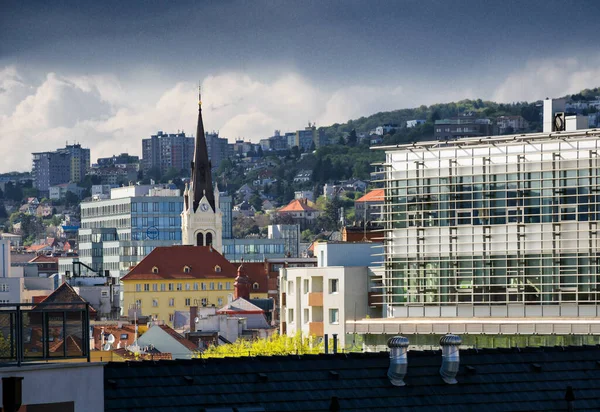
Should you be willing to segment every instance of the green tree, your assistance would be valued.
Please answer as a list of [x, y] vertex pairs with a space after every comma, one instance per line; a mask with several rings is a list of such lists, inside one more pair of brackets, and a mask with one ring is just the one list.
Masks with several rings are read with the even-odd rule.
[[356, 146], [357, 142], [357, 138], [356, 129], [352, 129], [348, 137], [348, 145], [351, 146]]
[[268, 338], [264, 339], [249, 340], [239, 339], [235, 343], [216, 346], [212, 346], [200, 354], [195, 355], [194, 357], [205, 358], [219, 358], [234, 357], [257, 356], [293, 355], [316, 354], [323, 353], [324, 347], [322, 340], [312, 336], [304, 339], [300, 333], [299, 333], [292, 337], [284, 335], [275, 334]]
[[64, 198], [65, 204], [65, 206], [70, 207], [79, 204], [79, 197], [74, 193], [70, 191], [67, 191]]
[[255, 193], [250, 197], [249, 201], [250, 205], [254, 207], [255, 211], [261, 211], [262, 209], [262, 200], [260, 196], [256, 193]]

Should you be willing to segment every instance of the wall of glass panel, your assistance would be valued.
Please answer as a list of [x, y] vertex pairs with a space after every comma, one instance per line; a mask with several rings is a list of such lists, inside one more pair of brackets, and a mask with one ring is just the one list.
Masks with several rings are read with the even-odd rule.
[[384, 281], [388, 304], [406, 305], [413, 304], [454, 305], [460, 303], [487, 305], [514, 303], [533, 304], [556, 304], [564, 302], [595, 304], [599, 298], [600, 253], [597, 223], [600, 219], [600, 163], [598, 137], [574, 138], [565, 137], [560, 139], [533, 139], [529, 141], [499, 141], [492, 144], [453, 145], [440, 147], [433, 145], [388, 151], [385, 169], [385, 204], [383, 216], [386, 225], [385, 244], [386, 263]]

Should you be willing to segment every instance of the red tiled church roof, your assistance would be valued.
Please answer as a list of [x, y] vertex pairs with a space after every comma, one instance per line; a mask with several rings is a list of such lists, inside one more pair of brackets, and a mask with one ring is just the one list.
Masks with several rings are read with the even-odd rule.
[[[210, 246], [186, 246], [157, 247], [127, 274], [122, 279], [123, 281], [132, 280], [190, 279], [221, 278], [235, 278], [238, 269], [222, 255]], [[189, 273], [185, 272], [185, 266], [189, 267]], [[158, 270], [153, 272], [154, 267]]]

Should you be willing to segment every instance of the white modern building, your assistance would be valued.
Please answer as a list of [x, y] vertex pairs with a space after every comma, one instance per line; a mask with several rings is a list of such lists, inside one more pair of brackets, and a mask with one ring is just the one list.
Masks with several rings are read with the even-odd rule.
[[[464, 326], [463, 320], [478, 321], [467, 333], [496, 335], [513, 331], [515, 335], [556, 334], [600, 334], [600, 330], [592, 322], [600, 313], [598, 286], [600, 279], [600, 246], [598, 226], [600, 219], [600, 130], [578, 130], [579, 121], [563, 114], [564, 102], [547, 100], [544, 104], [544, 133], [425, 142], [383, 148], [386, 152], [385, 170], [384, 249], [385, 260], [381, 293], [387, 318], [385, 325], [369, 320], [359, 322], [365, 333], [395, 334], [409, 320], [422, 319], [413, 329], [415, 333], [447, 333], [457, 321]], [[563, 329], [547, 328], [539, 319], [559, 319]], [[514, 325], [504, 331], [500, 326], [506, 318]], [[432, 319], [436, 319], [437, 328], [431, 332]]]

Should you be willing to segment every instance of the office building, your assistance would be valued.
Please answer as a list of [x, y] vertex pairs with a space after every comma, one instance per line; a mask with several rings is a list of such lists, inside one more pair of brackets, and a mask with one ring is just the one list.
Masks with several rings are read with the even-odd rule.
[[[570, 343], [568, 335], [586, 335], [600, 333], [596, 326], [584, 321], [600, 315], [598, 284], [600, 272], [600, 248], [598, 225], [600, 218], [600, 132], [596, 130], [576, 130], [577, 123], [566, 121], [561, 132], [550, 121], [548, 133], [461, 139], [445, 142], [423, 142], [386, 148], [385, 175], [384, 233], [385, 268], [382, 280], [385, 313], [391, 330], [402, 333], [398, 326], [408, 318], [423, 319], [416, 329], [422, 333], [446, 333], [452, 327], [465, 329], [459, 333], [496, 335], [507, 334], [520, 335], [525, 339], [539, 335], [556, 335], [553, 341], [545, 340], [546, 344]], [[552, 119], [563, 114], [552, 110], [555, 102], [545, 101], [548, 116]], [[375, 324], [366, 320], [361, 326], [365, 334]], [[491, 342], [470, 340], [469, 344], [486, 345]], [[461, 319], [460, 326], [453, 325], [452, 319]], [[519, 346], [532, 342], [522, 341]]]
[[128, 186], [111, 189], [111, 199], [81, 202], [81, 227], [78, 234], [79, 252], [79, 260], [97, 272], [109, 270], [111, 276], [122, 276], [153, 249], [158, 246], [166, 246], [181, 243], [181, 211], [184, 203], [179, 190], [166, 188], [146, 186]]
[[300, 228], [300, 226], [296, 224], [279, 224], [275, 225], [268, 225], [268, 239], [283, 239], [285, 250], [284, 249], [285, 256], [292, 257], [299, 257]]
[[142, 169], [146, 172], [153, 168], [159, 169], [162, 173], [166, 173], [169, 169], [173, 168], [179, 171], [189, 169], [193, 157], [194, 147], [194, 138], [186, 136], [184, 132], [180, 132], [173, 134], [168, 134], [158, 130], [158, 133], [146, 139], [142, 139]]

